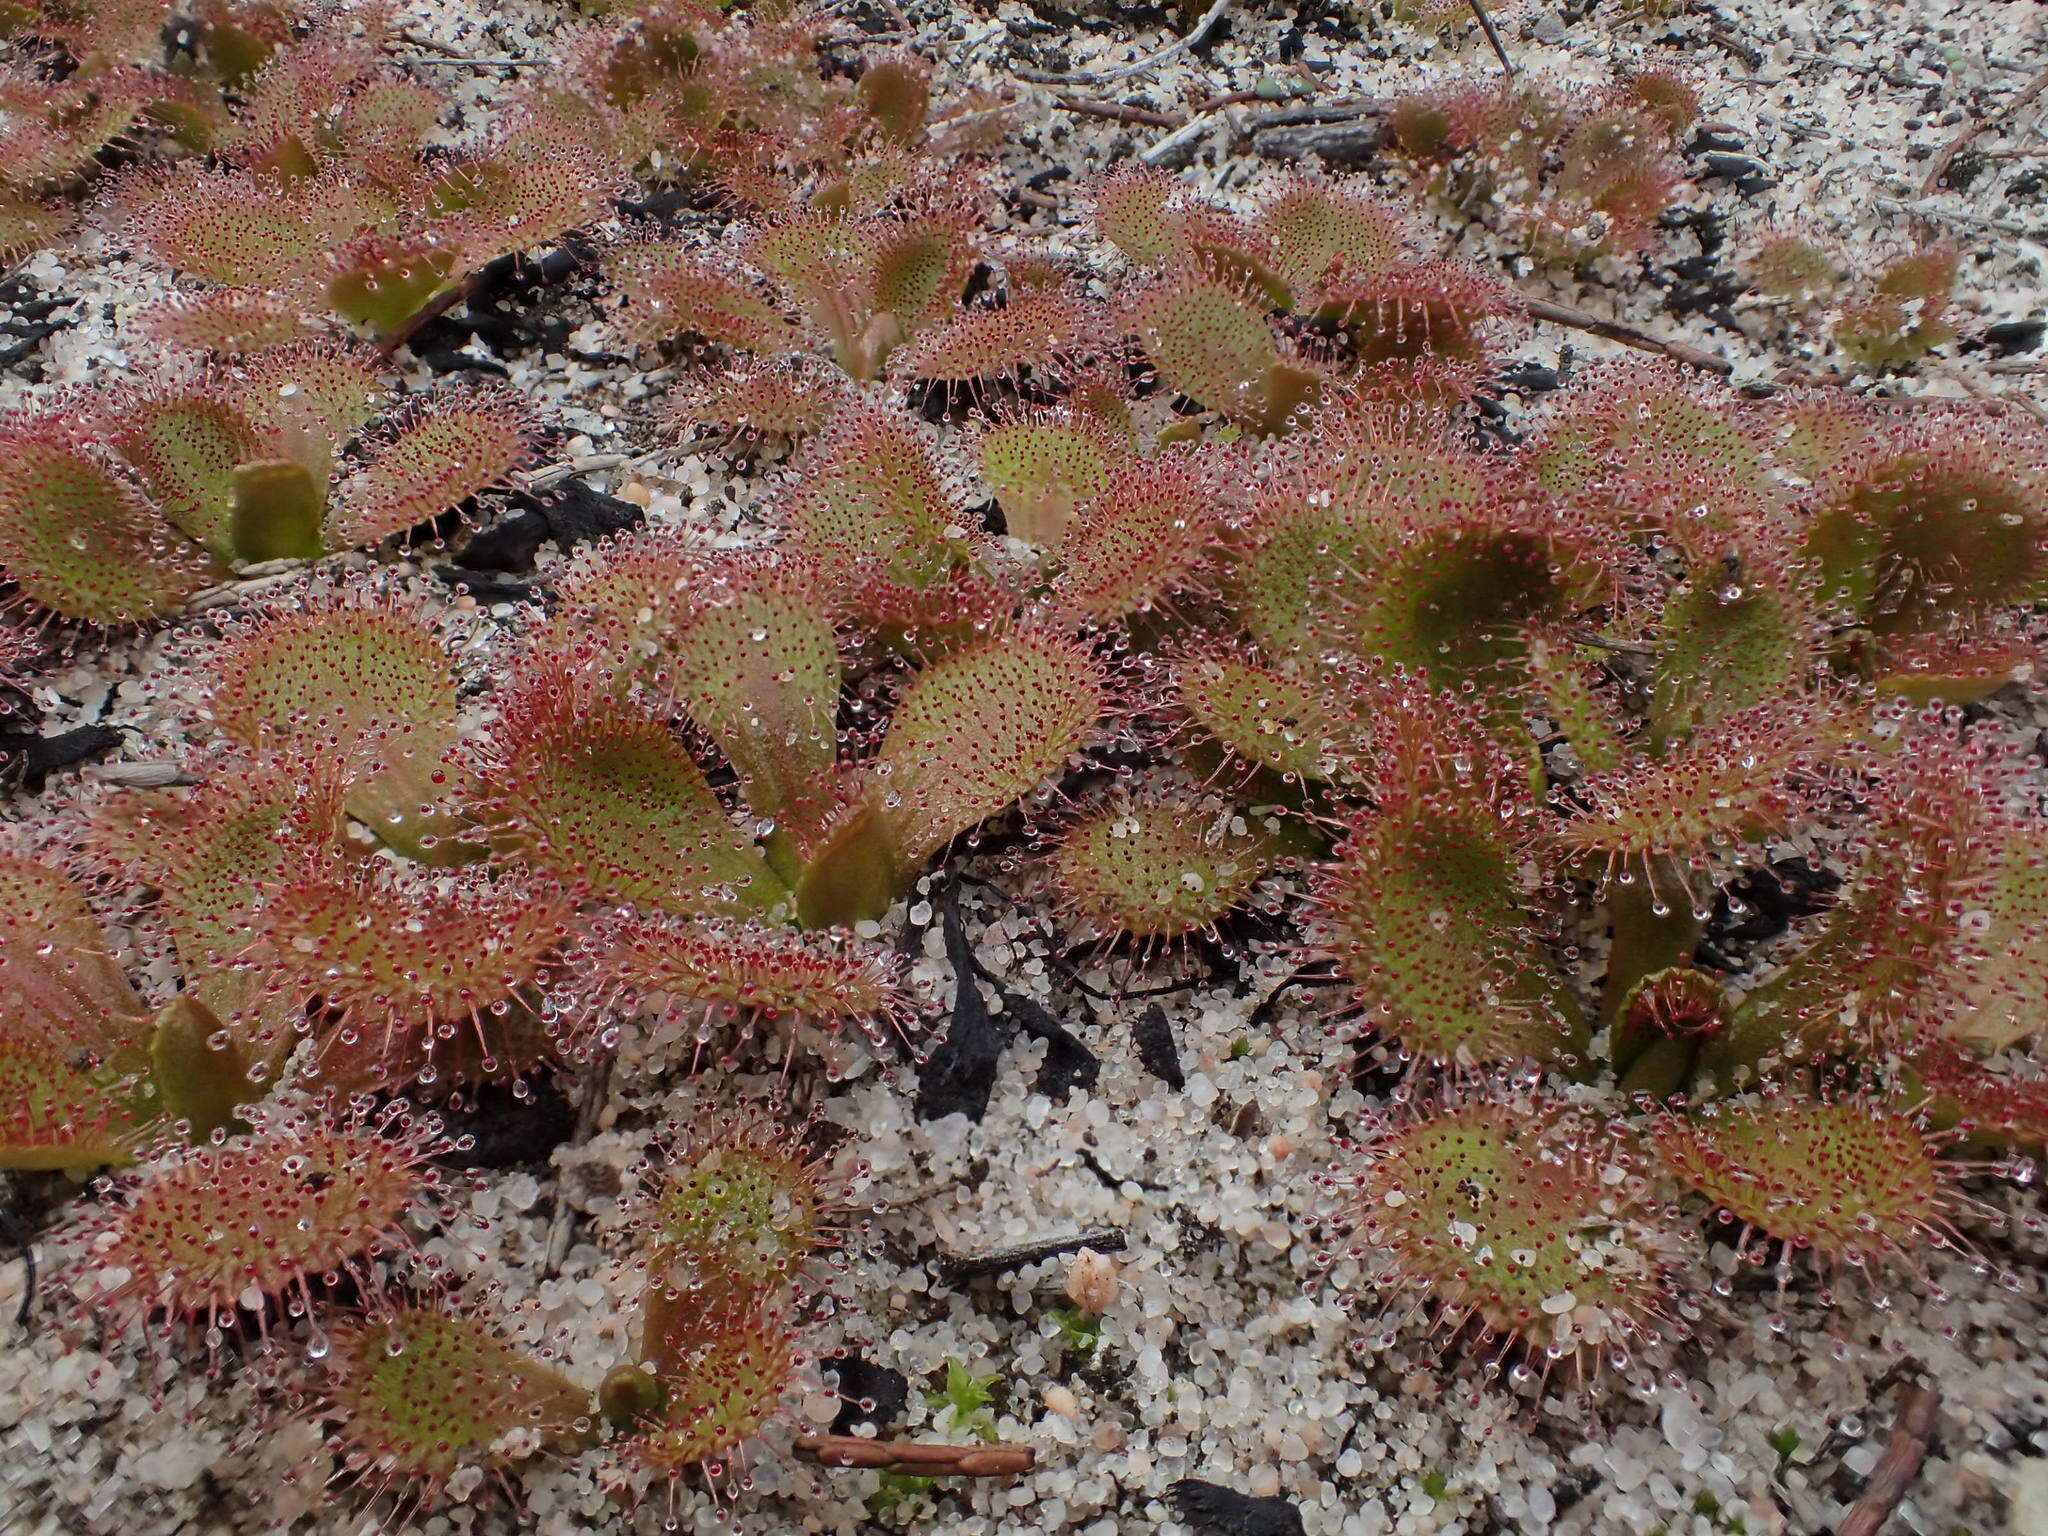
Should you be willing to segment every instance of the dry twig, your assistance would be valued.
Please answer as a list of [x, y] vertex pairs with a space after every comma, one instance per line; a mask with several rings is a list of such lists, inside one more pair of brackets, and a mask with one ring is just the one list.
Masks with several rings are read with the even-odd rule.
[[1940, 1405], [1939, 1388], [1924, 1382], [1909, 1386], [1902, 1395], [1890, 1440], [1876, 1463], [1864, 1492], [1837, 1527], [1835, 1536], [1879, 1536], [1920, 1471], [1933, 1436]]
[[[582, 1081], [583, 1093], [569, 1145], [579, 1147], [586, 1144], [596, 1129], [603, 1107], [609, 1098], [613, 1061], [608, 1056], [591, 1068]], [[543, 1252], [543, 1278], [551, 1278], [557, 1274], [567, 1254], [573, 1229], [574, 1211], [564, 1192], [558, 1170], [549, 1228]]]
[[1189, 31], [1160, 49], [1128, 64], [1101, 71], [1061, 74], [1019, 68], [1014, 72], [1019, 78], [1035, 83], [1071, 86], [1098, 86], [1112, 83], [1148, 71], [1198, 45], [1221, 20], [1233, 4], [1233, 0], [1216, 0]]
[[644, 463], [659, 455], [660, 449], [636, 456], [611, 453], [595, 453], [557, 462], [515, 475], [514, 480], [521, 488], [531, 492], [539, 492], [579, 475]]
[[943, 1255], [937, 1262], [941, 1275], [948, 1283], [958, 1285], [970, 1280], [999, 1274], [1086, 1248], [1104, 1254], [1124, 1251], [1128, 1242], [1126, 1234], [1116, 1228], [1095, 1228], [1066, 1237], [1025, 1244], [972, 1256]]
[[408, 30], [397, 33], [398, 40], [428, 50], [429, 55], [395, 55], [395, 61], [401, 65], [440, 66], [463, 68], [506, 68], [515, 69], [533, 67], [546, 61], [536, 58], [476, 57], [465, 54], [453, 46], [420, 32]]
[[474, 297], [481, 291], [482, 274], [480, 268], [437, 294], [377, 345], [374, 356], [387, 362], [430, 322], [454, 307]]
[[403, 67], [438, 67], [484, 69], [517, 69], [533, 67], [543, 61], [508, 57], [488, 58], [473, 58], [453, 56], [429, 56], [406, 55], [397, 57], [396, 62]]
[[1137, 154], [1135, 158], [1141, 164], [1156, 166], [1166, 162], [1179, 151], [1200, 137], [1214, 126], [1214, 120], [1222, 109], [1201, 113], [1170, 132]]
[[1704, 19], [1708, 38], [1738, 60], [1753, 72], [1761, 70], [1767, 61], [1765, 53], [1742, 35], [1734, 23], [1711, 5], [1696, 3], [1691, 7], [1692, 13]]
[[1069, 113], [1133, 125], [1166, 128], [1179, 128], [1187, 121], [1184, 117], [1120, 103], [1059, 95], [1053, 102], [1056, 107]]
[[793, 1448], [800, 1458], [830, 1467], [858, 1467], [928, 1476], [1006, 1477], [1029, 1473], [1037, 1464], [1037, 1453], [1034, 1447], [1004, 1443], [966, 1446], [874, 1440], [848, 1436], [824, 1435], [800, 1437]]
[[1878, 78], [1897, 89], [1906, 90], [1923, 90], [1938, 87], [1941, 81], [1908, 77], [1882, 67], [1839, 58], [1805, 49], [1793, 49], [1791, 55], [1794, 59], [1823, 64], [1834, 68]]
[[1941, 369], [1941, 376], [1952, 381], [1971, 399], [1998, 409], [2019, 410], [2039, 425], [2048, 426], [2048, 408], [2022, 393], [2011, 393], [1986, 386], [1972, 378], [1968, 371], [1959, 367], [1949, 367]]
[[1924, 198], [1936, 192], [1955, 159], [1979, 136], [2027, 106], [2048, 90], [2048, 70], [2043, 70], [2032, 78], [2023, 88], [1984, 117], [1972, 119], [1936, 153], [1920, 186], [1918, 195]]
[[1653, 657], [1662, 654], [1662, 648], [1612, 639], [1587, 629], [1568, 627], [1562, 631], [1567, 638], [1594, 648], [1625, 654]]
[[1872, 198], [1873, 205], [1890, 212], [1904, 214], [1928, 223], [1949, 222], [2037, 240], [2048, 239], [2048, 228], [2031, 226], [2014, 221], [1982, 215], [1963, 209], [1944, 208], [1924, 200], [1911, 202], [1884, 196]]
[[1725, 377], [1732, 373], [1733, 365], [1726, 359], [1680, 342], [1664, 340], [1621, 322], [1596, 317], [1547, 300], [1526, 297], [1523, 301], [1531, 320], [1559, 325], [1619, 342], [1632, 348], [1665, 356], [1693, 368]]
[[1252, 119], [1246, 130], [1255, 154], [1289, 163], [1315, 156], [1330, 168], [1355, 167], [1372, 163], [1387, 141], [1385, 118], [1387, 103], [1378, 99], [1344, 100], [1264, 114]]
[[25, 1330], [29, 1327], [37, 1285], [37, 1261], [31, 1233], [9, 1210], [0, 1209], [0, 1240], [17, 1246], [24, 1271], [22, 1298], [14, 1320], [16, 1328]]
[[1468, 4], [1476, 16], [1489, 43], [1503, 67], [1504, 73], [1510, 77], [1515, 75], [1516, 69], [1507, 52], [1493, 20], [1482, 0], [1468, 0]]
[[252, 600], [262, 593], [299, 579], [303, 573], [315, 570], [336, 557], [330, 555], [317, 562], [289, 559], [264, 562], [246, 567], [233, 579], [193, 594], [179, 611], [180, 617], [188, 618]]

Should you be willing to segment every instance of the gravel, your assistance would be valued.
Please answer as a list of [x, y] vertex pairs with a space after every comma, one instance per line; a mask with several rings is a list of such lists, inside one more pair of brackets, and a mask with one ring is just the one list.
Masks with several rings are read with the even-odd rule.
[[[1373, 1106], [1350, 1084], [1354, 1048], [1309, 993], [1254, 1013], [1296, 962], [1255, 942], [1232, 982], [1085, 1011], [1058, 979], [1043, 921], [967, 886], [961, 936], [980, 968], [1087, 1049], [1099, 1068], [1038, 1091], [1057, 1038], [996, 1013], [985, 1109], [919, 1120], [913, 1084], [848, 1046], [825, 1113], [861, 1133], [877, 1208], [872, 1241], [818, 1347], [859, 1352], [863, 1383], [903, 1381], [896, 1435], [967, 1440], [935, 1406], [949, 1361], [995, 1376], [992, 1431], [1039, 1447], [1040, 1469], [1016, 1479], [883, 1492], [878, 1473], [811, 1469], [769, 1445], [735, 1507], [686, 1498], [673, 1529], [705, 1532], [1190, 1533], [1239, 1529], [1212, 1511], [1251, 1509], [1304, 1534], [1826, 1532], [1857, 1495], [1891, 1428], [1888, 1372], [1910, 1359], [1941, 1385], [1940, 1435], [1893, 1528], [1930, 1536], [2048, 1531], [2048, 1344], [2038, 1270], [2048, 1243], [2037, 1189], [1989, 1179], [1973, 1192], [2005, 1220], [1966, 1224], [1980, 1258], [1929, 1253], [1919, 1269], [1764, 1295], [1705, 1293], [1688, 1335], [1591, 1397], [1493, 1378], [1413, 1316], [1379, 1317], [1354, 1263], [1319, 1264], [1315, 1231], [1339, 1138]], [[2048, 204], [2040, 108], [1987, 132], [1967, 187], [1919, 194], [1929, 156], [2048, 64], [2041, 14], [1982, 0], [1726, 0], [1671, 16], [1607, 2], [1583, 19], [1534, 4], [1498, 12], [1519, 66], [1566, 80], [1666, 64], [1693, 78], [1731, 162], [1692, 196], [1721, 222], [1723, 260], [1770, 227], [1791, 226], [1833, 244], [1863, 270], [1913, 238], [1916, 213], [1963, 246], [1965, 330], [2041, 317]], [[316, 1432], [258, 1402], [259, 1370], [227, 1357], [218, 1375], [159, 1363], [163, 1339], [111, 1338], [47, 1287], [17, 1330], [25, 1266], [0, 1256], [0, 1532], [15, 1533], [576, 1533], [665, 1529], [661, 1500], [621, 1514], [586, 1464], [532, 1464], [516, 1511], [486, 1488], [452, 1511], [400, 1523], [326, 1488], [333, 1465]], [[596, 1127], [534, 1167], [478, 1171], [461, 1219], [421, 1238], [467, 1294], [500, 1308], [591, 1386], [626, 1348], [635, 1294], [620, 1215], [651, 1125], [682, 1098], [658, 1071], [659, 1043], [627, 1041]], [[1071, 243], [1081, 181], [1170, 132], [1066, 115], [1010, 75], [1020, 43], [1079, 72], [1117, 68], [1166, 41], [1153, 28], [1044, 22], [1060, 5], [910, 3], [917, 34], [953, 81], [1016, 89], [1018, 140], [997, 174], [1008, 187], [1062, 165], [1030, 226]], [[1497, 65], [1479, 37], [1361, 25], [1361, 10], [1240, 6], [1224, 39], [1099, 92], [1154, 111], [1243, 90], [1298, 60], [1324, 98], [1374, 96]], [[770, 479], [676, 447], [654, 426], [665, 377], [562, 352], [505, 358], [514, 383], [554, 403], [566, 425], [562, 456], [626, 455], [583, 483], [666, 521], [733, 538]], [[0, 376], [0, 407], [32, 400], [61, 384], [149, 370], [123, 339], [127, 317], [166, 286], [91, 233], [21, 268], [37, 292], [74, 298], [63, 325]], [[1704, 254], [1695, 225], [1637, 263], [1604, 263], [1589, 282], [1523, 272], [1524, 290], [1725, 355], [1742, 384], [1817, 365], [1815, 339], [1751, 300], [1733, 308], [1742, 331], [1666, 307], [1673, 264]], [[129, 638], [41, 677], [32, 691], [46, 738], [96, 725], [120, 731], [116, 768], [173, 758], [193, 707], [168, 634]], [[416, 5], [406, 25], [472, 56], [543, 55], [559, 13], [528, 0], [473, 6]], [[1217, 110], [1178, 140], [1192, 180], [1234, 194], [1277, 172], [1235, 148], [1266, 103]], [[1987, 350], [1952, 353], [1892, 387], [1922, 395], [2038, 399], [2041, 381]], [[1098, 1229], [1123, 1235], [1111, 1275], [1066, 1253], [952, 1284], [945, 1262]], [[477, 658], [518, 622], [515, 603], [457, 592], [403, 565], [392, 576], [477, 617]], [[930, 999], [952, 998], [959, 982], [927, 890], [914, 980]], [[1614, 350], [1579, 333], [1538, 330], [1524, 352], [1541, 369]], [[54, 770], [39, 798], [16, 792], [17, 816], [77, 800], [102, 767]], [[823, 1430], [842, 1413], [821, 1362], [803, 1411]], [[600, 358], [610, 338], [572, 303], [570, 348]], [[456, 90], [481, 101], [501, 72], [460, 70]], [[1466, 229], [1454, 241], [1469, 257], [1498, 259], [1491, 235]], [[1092, 1348], [1070, 1326], [1081, 1297], [1100, 1326]], [[1225, 1490], [1206, 1504], [1172, 1494], [1188, 1478]], [[45, 1273], [66, 1257], [61, 1235], [36, 1244]], [[734, 1092], [772, 1085], [735, 1072]]]

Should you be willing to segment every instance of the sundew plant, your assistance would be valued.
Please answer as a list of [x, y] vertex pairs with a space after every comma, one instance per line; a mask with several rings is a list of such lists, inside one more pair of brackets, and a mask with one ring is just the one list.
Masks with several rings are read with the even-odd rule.
[[[1693, 87], [1650, 72], [1597, 89], [1479, 80], [1420, 91], [1389, 106], [1387, 162], [1419, 197], [1395, 203], [1373, 177], [1273, 170], [1232, 192], [1127, 159], [1067, 189], [1068, 229], [1011, 217], [1001, 173], [1020, 105], [961, 90], [905, 42], [862, 47], [822, 8], [659, 0], [563, 18], [562, 46], [482, 107], [409, 59], [397, 13], [311, 5], [74, 3], [0, 6], [24, 61], [0, 82], [24, 152], [0, 173], [0, 244], [26, 251], [82, 218], [167, 294], [126, 317], [132, 376], [45, 387], [0, 419], [0, 537], [9, 683], [27, 698], [107, 656], [139, 671], [156, 733], [117, 774], [58, 776], [13, 798], [0, 860], [0, 1157], [43, 1277], [28, 1312], [78, 1354], [144, 1356], [158, 1385], [204, 1379], [329, 1455], [345, 1498], [395, 1528], [565, 1466], [590, 1470], [624, 1508], [744, 1510], [760, 1463], [815, 1452], [835, 1321], [859, 1307], [879, 1220], [860, 1129], [832, 1111], [843, 1078], [879, 1070], [907, 1101], [957, 1066], [962, 1015], [985, 1007], [958, 903], [972, 885], [1050, 925], [1106, 1007], [1132, 1013], [1253, 942], [1319, 999], [1294, 1045], [1376, 1090], [1315, 1149], [1316, 1246], [1366, 1351], [1412, 1325], [1442, 1332], [1441, 1370], [1532, 1401], [1623, 1393], [1775, 1287], [1913, 1284], [1938, 1253], [1970, 1251], [2003, 1179], [2048, 1142], [2048, 786], [2032, 730], [2048, 585], [2048, 431], [2020, 410], [1874, 391], [1957, 338], [1955, 249], [1915, 246], [1856, 287], [1781, 239], [1759, 254], [1759, 292], [1832, 304], [1833, 380], [1745, 390], [1665, 356], [1588, 362], [1509, 413], [1498, 403], [1533, 313], [1506, 268], [1446, 255], [1434, 219], [1480, 222], [1550, 273], [1636, 259], [1685, 195]], [[711, 465], [747, 490], [744, 517], [621, 519], [474, 597], [485, 548], [578, 464], [560, 406], [522, 380], [436, 381], [407, 345], [567, 249], [580, 348], [640, 376], [642, 450]], [[628, 1150], [605, 1209], [604, 1357], [579, 1355], [502, 1297], [534, 1291], [451, 1257], [492, 1164], [493, 1125], [554, 1099]], [[948, 1474], [1010, 1466], [909, 1448], [867, 1464]], [[964, 1367], [949, 1423], [982, 1454], [979, 1379]], [[957, 990], [915, 977], [937, 923]], [[173, 60], [158, 35], [173, 12], [196, 27]]]

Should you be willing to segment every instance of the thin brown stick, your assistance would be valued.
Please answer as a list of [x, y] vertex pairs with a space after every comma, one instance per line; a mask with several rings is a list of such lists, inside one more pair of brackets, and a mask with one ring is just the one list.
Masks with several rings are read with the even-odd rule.
[[379, 359], [387, 360], [395, 356], [426, 324], [460, 303], [476, 295], [481, 285], [481, 270], [471, 273], [458, 282], [444, 289], [425, 304], [397, 329], [378, 344], [375, 354]]
[[1918, 195], [1923, 198], [1935, 193], [1953, 162], [1975, 139], [2039, 98], [2048, 88], [2048, 69], [2037, 74], [2020, 90], [1984, 117], [1972, 119], [1936, 153], [1921, 183]]
[[1626, 654], [1654, 657], [1661, 654], [1661, 648], [1615, 640], [1585, 629], [1568, 627], [1561, 632], [1568, 638], [1594, 648]]
[[1056, 107], [1071, 114], [1097, 118], [1133, 125], [1176, 129], [1187, 121], [1186, 117], [1119, 103], [1060, 95], [1053, 100]]
[[1492, 18], [1482, 0], [1468, 0], [1468, 4], [1477, 18], [1488, 41], [1500, 62], [1506, 75], [1510, 77], [1515, 75], [1516, 69], [1506, 50]]
[[1216, 0], [1185, 34], [1152, 53], [1130, 63], [1105, 70], [1057, 74], [1022, 68], [1012, 71], [1019, 78], [1035, 83], [1074, 86], [1101, 86], [1145, 72], [1198, 45], [1228, 12], [1235, 0]]
[[1910, 202], [1883, 196], [1872, 198], [1873, 205], [1886, 211], [1904, 214], [1929, 224], [1954, 223], [1970, 227], [1983, 228], [2035, 240], [2048, 238], [2048, 227], [2028, 225], [2017, 221], [1986, 216], [1962, 208], [1945, 208], [1925, 200]]
[[2010, 393], [1983, 385], [1973, 379], [1966, 370], [1951, 367], [1942, 369], [1942, 376], [1951, 380], [1974, 400], [1997, 407], [2019, 410], [2033, 419], [2037, 424], [2048, 426], [2048, 408], [2022, 394]]
[[1209, 111], [1197, 115], [1138, 153], [1135, 158], [1142, 164], [1155, 166], [1167, 162], [1168, 158], [1199, 139], [1213, 127], [1217, 112]]
[[529, 68], [545, 63], [541, 58], [476, 57], [465, 54], [458, 48], [418, 31], [406, 30], [396, 34], [398, 40], [430, 51], [435, 57], [397, 54], [392, 56], [398, 64], [437, 65], [478, 68]]
[[1725, 377], [1733, 373], [1733, 364], [1726, 359], [1680, 342], [1665, 340], [1620, 322], [1599, 318], [1547, 300], [1526, 297], [1523, 301], [1531, 320], [1563, 326], [1618, 342], [1635, 349], [1665, 356], [1693, 368]]
[[195, 787], [207, 781], [184, 771], [175, 763], [159, 760], [144, 761], [123, 761], [84, 765], [81, 774], [91, 781], [122, 788], [140, 788]]
[[1940, 1406], [1939, 1389], [1930, 1383], [1910, 1385], [1903, 1394], [1889, 1442], [1872, 1471], [1864, 1492], [1837, 1527], [1834, 1536], [1879, 1536], [1918, 1475], [1931, 1443]]
[[1814, 62], [1879, 79], [1895, 88], [1903, 90], [1933, 88], [1939, 85], [1939, 81], [1909, 77], [1883, 67], [1838, 58], [1806, 49], [1793, 49], [1791, 55], [1794, 59]]
[[[1967, 373], [1954, 369], [1945, 369], [1940, 376], [1955, 383], [1976, 402], [1992, 410], [2021, 411], [2048, 426], [2048, 410], [2024, 396], [1988, 389], [1973, 382]], [[1859, 376], [1852, 372], [1833, 370], [1823, 372], [1786, 368], [1774, 375], [1773, 382], [1777, 387], [1843, 389], [1859, 383]], [[1942, 395], [1885, 395], [1876, 397], [1888, 411], [1949, 410], [1960, 403], [1953, 397]], [[2001, 372], [2011, 365], [1995, 363], [1986, 365], [1988, 372]]]
[[1380, 99], [1340, 100], [1261, 114], [1245, 125], [1254, 152], [1264, 157], [1293, 162], [1314, 156], [1331, 168], [1364, 166], [1372, 163], [1387, 141], [1385, 119], [1388, 103]]
[[1008, 1443], [968, 1446], [874, 1440], [845, 1436], [823, 1435], [800, 1437], [793, 1448], [800, 1458], [830, 1467], [858, 1467], [928, 1476], [1008, 1477], [1029, 1473], [1037, 1464], [1036, 1448]]
[[1128, 1243], [1127, 1234], [1116, 1228], [1098, 1227], [1062, 1237], [1031, 1242], [972, 1256], [942, 1255], [937, 1263], [941, 1277], [950, 1284], [961, 1285], [970, 1280], [1001, 1274], [1028, 1265], [1088, 1248], [1104, 1254], [1124, 1251]]
[[1742, 35], [1735, 25], [1711, 5], [1695, 0], [1688, 11], [1704, 20], [1709, 38], [1752, 71], [1761, 70], [1766, 62], [1766, 54]]
[[489, 58], [473, 58], [453, 56], [428, 57], [413, 55], [396, 56], [396, 63], [406, 67], [440, 67], [482, 69], [518, 69], [535, 67], [545, 61], [505, 57]]
[[635, 456], [611, 453], [595, 453], [560, 461], [513, 475], [514, 482], [522, 489], [532, 492], [547, 490], [563, 481], [579, 475], [645, 463], [659, 456], [663, 450], [657, 449]]
[[[582, 1147], [595, 1131], [603, 1108], [610, 1095], [613, 1061], [608, 1054], [591, 1068], [582, 1081], [582, 1097], [569, 1144]], [[557, 1179], [549, 1228], [543, 1252], [542, 1278], [551, 1278], [558, 1274], [567, 1254], [573, 1229], [574, 1211]]]
[[907, 36], [915, 30], [909, 18], [897, 0], [877, 0], [881, 7], [888, 13], [895, 25], [895, 30]]
[[401, 30], [396, 34], [399, 40], [417, 47], [426, 49], [444, 58], [457, 62], [469, 62], [471, 57], [452, 45], [416, 30]]
[[179, 610], [180, 616], [187, 618], [252, 600], [261, 593], [299, 579], [307, 572], [334, 560], [336, 556], [328, 556], [317, 562], [294, 559], [265, 562], [249, 568], [231, 580], [193, 594]]
[[1191, 111], [1197, 115], [1204, 115], [1229, 106], [1250, 104], [1268, 99], [1256, 91], [1236, 91], [1210, 97], [1192, 104]]

